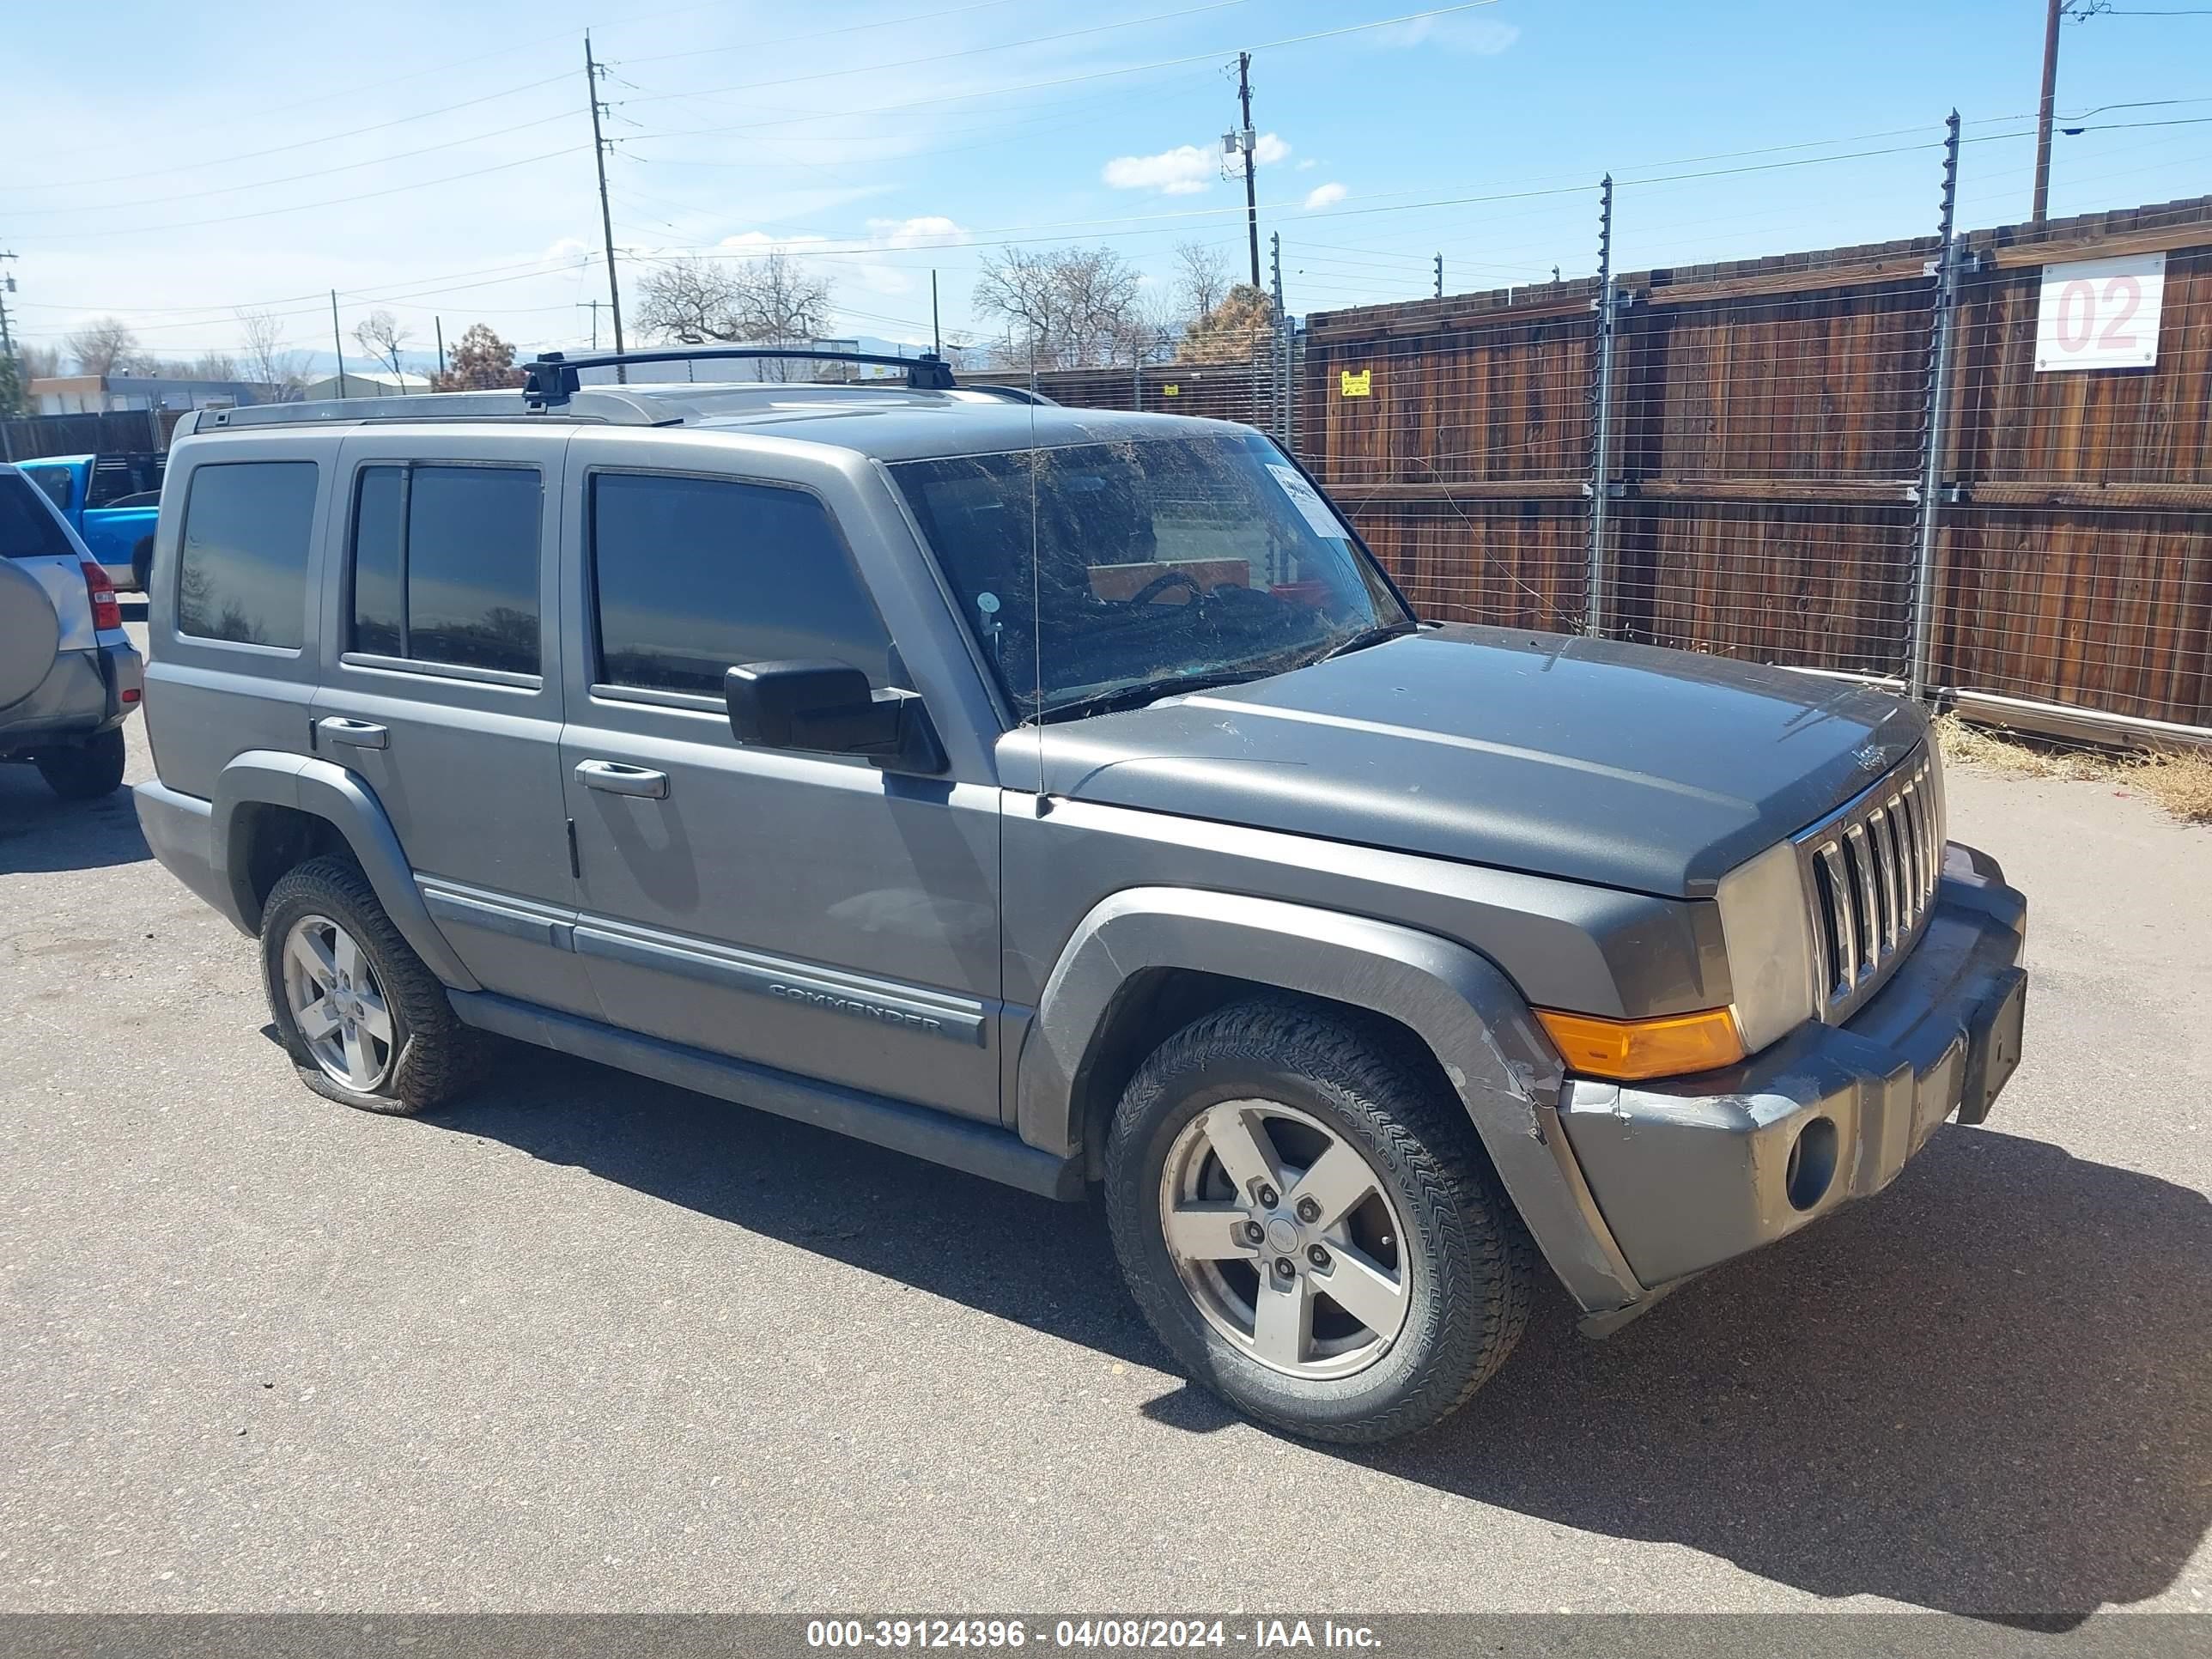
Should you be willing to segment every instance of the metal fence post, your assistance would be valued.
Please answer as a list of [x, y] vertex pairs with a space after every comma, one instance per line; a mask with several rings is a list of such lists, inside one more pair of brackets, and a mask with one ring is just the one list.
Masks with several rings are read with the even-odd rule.
[[1914, 700], [1926, 698], [1934, 624], [1936, 556], [1958, 296], [1958, 260], [1954, 237], [1960, 125], [1955, 108], [1948, 119], [1938, 247], [1934, 272], [1936, 279], [1923, 432], [1923, 458], [1918, 494], [1908, 689]]
[[1611, 228], [1613, 184], [1608, 173], [1601, 183], [1599, 260], [1599, 295], [1593, 304], [1596, 315], [1596, 362], [1592, 399], [1591, 495], [1586, 578], [1587, 586], [1586, 632], [1601, 636], [1607, 627], [1605, 593], [1607, 580], [1606, 547], [1611, 487], [1612, 459], [1611, 430], [1616, 309], [1611, 265]]

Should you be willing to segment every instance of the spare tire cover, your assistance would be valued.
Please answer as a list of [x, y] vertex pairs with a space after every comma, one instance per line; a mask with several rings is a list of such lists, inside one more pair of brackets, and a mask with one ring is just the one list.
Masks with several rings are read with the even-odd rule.
[[52, 667], [59, 643], [59, 623], [53, 605], [41, 584], [26, 568], [0, 556], [0, 710], [20, 701], [39, 688]]

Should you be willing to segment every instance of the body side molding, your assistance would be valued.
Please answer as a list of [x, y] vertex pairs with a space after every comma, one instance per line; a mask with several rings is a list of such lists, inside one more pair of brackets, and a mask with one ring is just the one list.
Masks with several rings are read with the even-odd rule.
[[1644, 1295], [1581, 1176], [1556, 1115], [1563, 1068], [1516, 988], [1492, 963], [1462, 945], [1400, 925], [1278, 901], [1185, 888], [1134, 888], [1104, 899], [1079, 925], [1053, 969], [1020, 1059], [1016, 1115], [1022, 1140], [1059, 1157], [1080, 1157], [1085, 1127], [1074, 1118], [1079, 1083], [1117, 992], [1136, 975], [1150, 969], [1180, 969], [1220, 975], [1387, 1013], [1411, 1027], [1430, 1047], [1462, 1102], [1508, 1193], [1541, 1251], [1585, 1312], [1619, 1310]]

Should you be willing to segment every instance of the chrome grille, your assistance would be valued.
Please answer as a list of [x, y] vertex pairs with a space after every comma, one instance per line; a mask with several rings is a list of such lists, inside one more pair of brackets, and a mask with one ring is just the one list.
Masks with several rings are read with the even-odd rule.
[[1936, 892], [1945, 836], [1940, 776], [1924, 746], [1834, 814], [1795, 838], [1815, 934], [1815, 975], [1821, 1018], [1832, 1022], [1845, 1018], [1875, 991], [1917, 942]]

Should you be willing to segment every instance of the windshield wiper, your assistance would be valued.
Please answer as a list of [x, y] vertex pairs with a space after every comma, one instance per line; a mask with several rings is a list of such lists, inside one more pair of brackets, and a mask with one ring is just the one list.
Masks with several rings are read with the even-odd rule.
[[1143, 706], [1169, 697], [1246, 683], [1284, 671], [1279, 668], [1206, 672], [1163, 677], [1111, 689], [1050, 707], [1044, 711], [1045, 720], [1085, 717]]
[[1313, 660], [1316, 662], [1328, 660], [1417, 631], [1419, 626], [1418, 622], [1409, 618], [1391, 623], [1373, 625], [1358, 631], [1335, 644]]

